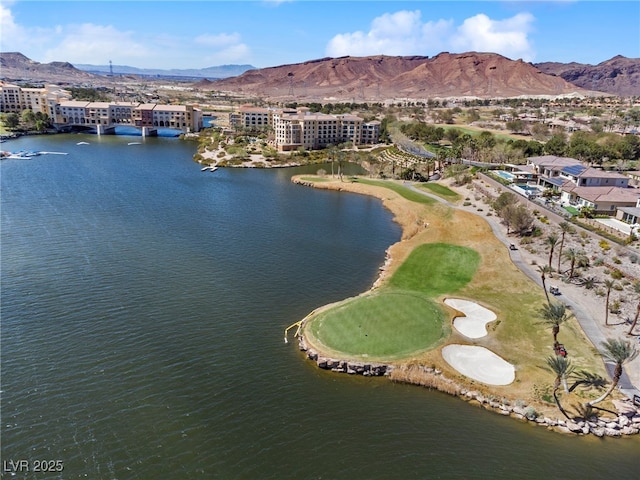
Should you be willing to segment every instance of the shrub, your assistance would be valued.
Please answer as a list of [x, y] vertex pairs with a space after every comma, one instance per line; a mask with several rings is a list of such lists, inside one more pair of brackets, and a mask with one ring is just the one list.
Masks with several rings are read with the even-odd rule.
[[599, 243], [600, 248], [605, 252], [609, 251], [611, 248], [610, 244], [605, 240], [601, 240]]
[[[532, 421], [536, 419], [539, 415], [537, 411], [532, 407], [528, 407], [525, 411], [525, 416], [527, 419]], [[543, 396], [543, 400], [544, 398], [546, 396]]]
[[624, 276], [624, 275], [620, 270], [616, 269], [610, 273], [610, 274], [613, 279], [617, 280], [621, 280]]
[[620, 301], [618, 300], [614, 300], [616, 301], [611, 302], [609, 306], [609, 312], [615, 314], [621, 313], [620, 312]]

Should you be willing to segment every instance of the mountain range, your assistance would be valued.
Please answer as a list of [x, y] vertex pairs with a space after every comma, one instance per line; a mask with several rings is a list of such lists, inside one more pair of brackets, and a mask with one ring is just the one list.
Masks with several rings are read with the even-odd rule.
[[203, 90], [227, 91], [277, 100], [296, 99], [311, 101], [379, 101], [396, 98], [474, 97], [479, 98], [528, 96], [595, 95], [609, 94], [625, 96], [640, 95], [640, 60], [618, 56], [594, 66], [575, 63], [564, 64], [551, 62], [534, 64], [518, 60], [514, 61], [498, 54], [474, 52], [455, 54], [444, 52], [433, 57], [419, 56], [384, 56], [324, 58], [299, 63], [259, 69], [248, 65], [225, 65], [203, 69], [183, 70], [139, 69], [133, 67], [113, 66], [114, 77], [109, 75], [110, 66], [79, 65], [100, 73], [92, 73], [65, 62], [38, 63], [17, 52], [0, 53], [0, 78], [10, 81], [45, 82], [67, 85], [108, 85], [114, 81], [143, 81], [147, 79], [179, 79], [183, 82], [191, 81], [194, 87]]
[[469, 52], [461, 54], [442, 53], [434, 57], [412, 56], [384, 56], [325, 58], [301, 63], [247, 71], [241, 75], [208, 83], [206, 89], [238, 92], [272, 99], [301, 98], [320, 101], [327, 100], [379, 101], [392, 98], [477, 97], [556, 96], [576, 93], [589, 94], [586, 90], [568, 82], [561, 77], [543, 73], [533, 65], [520, 60], [514, 61], [497, 54]]
[[182, 78], [197, 78], [220, 79], [239, 75], [248, 70], [257, 68], [248, 64], [240, 65], [235, 64], [229, 65], [212, 66], [200, 69], [146, 69], [122, 65], [101, 65], [75, 64], [74, 68], [91, 73], [104, 74], [125, 75], [133, 75], [163, 77]]

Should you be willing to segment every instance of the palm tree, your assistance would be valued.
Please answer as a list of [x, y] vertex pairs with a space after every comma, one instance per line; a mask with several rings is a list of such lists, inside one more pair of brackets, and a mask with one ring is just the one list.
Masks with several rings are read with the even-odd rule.
[[542, 284], [545, 294], [547, 301], [547, 303], [550, 303], [550, 300], [548, 292], [546, 286], [546, 274], [551, 272], [551, 268], [547, 265], [542, 266], [538, 264], [538, 269], [541, 274], [541, 278]]
[[609, 388], [606, 392], [598, 398], [589, 402], [588, 405], [592, 406], [603, 401], [605, 399], [611, 394], [618, 384], [623, 372], [623, 364], [636, 358], [639, 353], [631, 343], [630, 341], [625, 341], [617, 339], [608, 338], [602, 345], [604, 349], [603, 355], [607, 359], [616, 363], [611, 386]]
[[564, 221], [559, 224], [561, 231], [561, 237], [558, 255], [558, 264], [557, 269], [559, 273], [561, 265], [563, 246], [564, 248], [565, 235], [573, 230], [573, 228], [568, 222]]
[[616, 285], [615, 281], [613, 280], [606, 280], [605, 279], [604, 284], [607, 290], [606, 291], [605, 313], [605, 325], [607, 325], [608, 327], [609, 305], [610, 295], [611, 289], [615, 287]]
[[[640, 298], [637, 305], [635, 317], [627, 334], [628, 335], [633, 335], [633, 331], [639, 319], [640, 315]], [[640, 281], [636, 281], [635, 283], [634, 281], [633, 288], [635, 293], [640, 294]]]
[[552, 271], [552, 267], [551, 267], [554, 250], [558, 243], [558, 236], [554, 233], [550, 233], [546, 238], [544, 242], [544, 243], [550, 247], [549, 259], [548, 262], [549, 270]]
[[574, 274], [575, 268], [576, 263], [580, 263], [585, 257], [584, 253], [572, 247], [570, 247], [564, 254], [565, 258], [570, 261], [570, 266], [569, 279], [573, 278]]
[[571, 313], [567, 312], [567, 308], [565, 304], [557, 302], [552, 303], [550, 302], [544, 305], [540, 308], [539, 313], [543, 320], [539, 323], [552, 327], [552, 331], [554, 342], [554, 347], [557, 343], [557, 336], [559, 333], [561, 325], [571, 318]]
[[570, 360], [565, 357], [557, 356], [551, 356], [546, 359], [546, 364], [551, 371], [556, 374], [556, 378], [554, 384], [553, 397], [560, 411], [567, 419], [571, 419], [561, 404], [557, 394], [560, 385], [562, 385], [567, 394], [569, 390], [567, 383], [567, 376], [571, 374], [574, 368], [571, 364]]

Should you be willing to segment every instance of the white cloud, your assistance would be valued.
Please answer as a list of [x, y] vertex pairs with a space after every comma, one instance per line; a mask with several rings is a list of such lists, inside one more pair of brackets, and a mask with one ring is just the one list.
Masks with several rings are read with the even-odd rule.
[[446, 51], [458, 53], [471, 50], [499, 53], [510, 58], [522, 58], [529, 61], [535, 56], [528, 37], [534, 17], [526, 12], [505, 20], [493, 20], [482, 13], [467, 19], [457, 28], [452, 20], [441, 19], [436, 21], [422, 22], [420, 11], [408, 11], [404, 10], [393, 13], [387, 13], [374, 19], [368, 32], [357, 31], [335, 35], [326, 46], [326, 54], [335, 57], [348, 55], [361, 56], [384, 54], [389, 55], [431, 55]]
[[421, 15], [420, 11], [400, 11], [392, 14], [388, 13], [374, 19], [368, 32], [357, 31], [352, 33], [339, 34], [332, 38], [326, 48], [326, 53], [330, 56], [341, 56], [348, 55], [361, 56], [381, 54], [394, 55], [402, 55], [415, 54], [420, 45], [424, 43]]
[[459, 51], [465, 51], [469, 50], [500, 53], [510, 58], [521, 58], [526, 61], [532, 61], [535, 55], [527, 36], [531, 29], [534, 18], [531, 14], [521, 13], [503, 21], [493, 20], [482, 13], [465, 20], [451, 40], [451, 44]]
[[223, 33], [215, 35], [206, 34], [196, 37], [195, 42], [202, 45], [212, 47], [219, 47], [237, 44], [240, 42], [240, 35], [237, 33], [230, 34]]
[[112, 26], [105, 26], [87, 23], [79, 25], [73, 25], [57, 28], [57, 34], [60, 39], [44, 52], [43, 62], [58, 61], [68, 61], [72, 63], [87, 64], [105, 64], [110, 58], [118, 59], [118, 63], [122, 63], [120, 59], [125, 58], [131, 60], [140, 59], [151, 56], [151, 50], [144, 44], [134, 40], [134, 33], [120, 31]]

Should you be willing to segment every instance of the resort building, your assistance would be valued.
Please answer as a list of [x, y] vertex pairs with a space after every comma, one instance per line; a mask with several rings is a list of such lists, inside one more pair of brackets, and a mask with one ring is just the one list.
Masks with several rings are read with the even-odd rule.
[[142, 104], [129, 102], [93, 102], [72, 100], [69, 92], [53, 85], [40, 88], [25, 88], [0, 81], [0, 113], [20, 113], [25, 110], [46, 113], [56, 127], [88, 126], [93, 127], [101, 126], [106, 127], [121, 125], [144, 126], [156, 128], [169, 128], [189, 132], [198, 132], [202, 127], [202, 111], [189, 105]]
[[25, 110], [44, 113], [52, 117], [51, 107], [59, 102], [71, 99], [71, 93], [56, 86], [46, 86], [42, 88], [25, 88], [4, 82], [0, 82], [0, 113], [20, 113]]
[[198, 132], [202, 127], [202, 112], [192, 106], [184, 105], [141, 104], [128, 102], [117, 102], [113, 103], [105, 102], [67, 101], [61, 103], [55, 107], [54, 115], [50, 116], [54, 124], [59, 127], [72, 126], [103, 126], [107, 127], [121, 125], [129, 125], [139, 127], [168, 128], [188, 132]]

